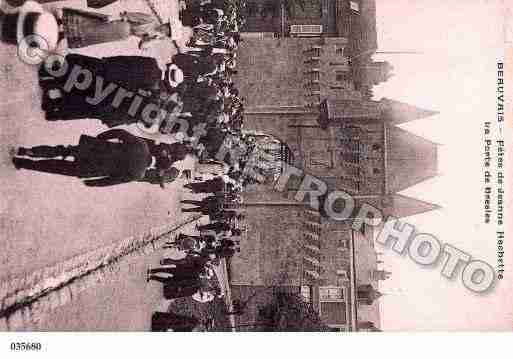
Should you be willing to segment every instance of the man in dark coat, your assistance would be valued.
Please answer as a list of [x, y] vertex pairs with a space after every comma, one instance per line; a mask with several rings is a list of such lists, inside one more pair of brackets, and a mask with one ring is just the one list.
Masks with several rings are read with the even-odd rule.
[[222, 206], [223, 202], [223, 198], [218, 196], [213, 195], [211, 196], [205, 197], [204, 199], [200, 200], [182, 200], [181, 203], [184, 204], [189, 204], [201, 207], [207, 207], [209, 203], [221, 204]]
[[217, 177], [203, 182], [193, 183], [186, 184], [184, 187], [191, 190], [194, 193], [211, 193], [222, 192], [225, 188], [225, 183], [222, 177]]
[[[190, 281], [194, 281], [200, 278], [200, 275], [203, 269], [187, 272], [189, 271], [182, 270], [175, 267], [169, 268], [164, 268], [160, 268], [152, 269], [147, 271], [147, 281], [153, 280], [160, 282], [164, 284], [168, 284], [181, 285], [180, 283]], [[166, 275], [163, 276], [158, 274], [172, 274], [172, 278]]]
[[222, 211], [223, 205], [223, 199], [216, 196], [211, 196], [213, 197], [208, 197], [201, 201], [191, 200], [182, 200], [181, 203], [184, 204], [189, 204], [197, 206], [197, 207], [185, 209], [182, 209], [182, 212], [200, 212], [205, 215], [215, 215]]
[[188, 154], [195, 154], [195, 149], [188, 143], [161, 143], [157, 144], [154, 140], [143, 138], [147, 142], [151, 155], [157, 160], [155, 168], [148, 169], [144, 178], [142, 181], [151, 183], [152, 184], [159, 184], [164, 190], [165, 186], [165, 183], [169, 183], [174, 181], [180, 173], [180, 171], [172, 166], [175, 162], [184, 160]]
[[[147, 142], [119, 128], [101, 133], [96, 137], [81, 135], [78, 146], [41, 146], [30, 148], [19, 148], [17, 156], [13, 158], [13, 163], [17, 169], [24, 169], [76, 177], [85, 179], [84, 183], [89, 186], [108, 186], [140, 180], [144, 177], [146, 171], [153, 161]], [[36, 161], [18, 156], [26, 156], [34, 158], [53, 158], [49, 159]], [[73, 162], [65, 159], [70, 156], [74, 157]], [[53, 159], [57, 157], [62, 157], [62, 159]], [[110, 140], [117, 140], [117, 143]]]
[[226, 231], [228, 231], [232, 229], [231, 225], [225, 222], [213, 222], [215, 223], [210, 223], [205, 225], [201, 225], [196, 227], [199, 231], [213, 231], [216, 233], [220, 233]]
[[201, 14], [198, 10], [200, 9], [194, 9], [189, 8], [182, 10], [180, 13], [180, 19], [183, 25], [186, 26], [190, 27], [194, 27], [201, 24], [202, 22]]
[[178, 53], [173, 58], [173, 63], [177, 65], [183, 72], [185, 76], [194, 81], [200, 76], [203, 76], [207, 74], [214, 73], [217, 68], [216, 64], [211, 58], [207, 57], [198, 57], [191, 55]]
[[[39, 72], [41, 85], [54, 84], [63, 85], [69, 80], [69, 76], [74, 73], [74, 67], [77, 66], [84, 70], [89, 70], [93, 76], [101, 76], [103, 79], [103, 86], [106, 87], [108, 83], [113, 83], [130, 91], [149, 90], [158, 87], [162, 78], [163, 73], [155, 59], [150, 57], [136, 56], [119, 56], [99, 58], [77, 54], [69, 54], [64, 58], [67, 65], [67, 70], [65, 74], [61, 76], [52, 76], [52, 73], [57, 73], [56, 69], [50, 72], [46, 65], [42, 65]], [[91, 90], [95, 91], [95, 80], [90, 83]]]
[[[162, 79], [163, 73], [155, 59], [149, 57], [135, 56], [121, 56], [102, 58], [98, 58], [76, 54], [70, 54], [65, 57], [66, 66], [54, 64], [49, 68], [45, 65], [41, 66], [39, 73], [40, 85], [43, 90], [43, 97], [42, 106], [48, 120], [71, 120], [88, 118], [99, 119], [106, 125], [110, 127], [138, 122], [147, 122], [151, 118], [156, 117], [156, 110], [148, 114], [149, 109], [160, 108], [162, 101], [158, 94], [158, 89], [173, 92]], [[53, 76], [59, 73], [59, 69], [67, 72], [59, 76]]]
[[189, 297], [193, 295], [203, 288], [204, 284], [199, 275], [203, 272], [203, 268], [199, 269], [195, 268], [191, 271], [186, 271], [187, 267], [183, 267], [179, 269], [177, 268], [169, 269], [173, 271], [173, 277], [157, 275], [160, 273], [165, 274], [168, 272], [157, 271], [159, 272], [154, 272], [148, 271], [147, 281], [156, 281], [161, 283], [164, 285], [163, 292], [165, 299], [174, 299], [178, 298]]
[[145, 176], [141, 181], [142, 182], [158, 185], [163, 189], [165, 189], [165, 184], [173, 182], [177, 179], [180, 173], [179, 169], [172, 167], [168, 169], [162, 169], [152, 168], [147, 170]]
[[229, 222], [234, 220], [235, 219], [241, 220], [245, 218], [245, 216], [241, 214], [240, 215], [237, 211], [231, 210], [223, 210], [225, 211], [220, 211], [211, 215], [209, 220], [216, 221], [225, 221]]
[[205, 257], [189, 255], [187, 257], [179, 259], [165, 258], [160, 261], [160, 265], [174, 265], [184, 270], [188, 270], [200, 268], [204, 268], [208, 262], [208, 259], [204, 258]]
[[206, 82], [197, 83], [195, 82], [187, 82], [186, 87], [181, 98], [184, 104], [183, 111], [186, 112], [191, 112], [195, 116], [199, 116], [204, 115], [205, 111], [201, 109], [211, 103], [211, 102], [219, 100], [218, 91], [217, 87]]
[[[196, 279], [185, 280], [177, 282], [171, 279], [162, 281], [162, 280], [157, 280], [164, 284], [163, 290], [163, 294], [164, 298], [168, 300], [187, 297], [191, 297], [199, 291], [202, 287], [202, 281], [198, 278], [194, 278]], [[156, 280], [158, 279], [153, 278], [152, 279]]]
[[231, 155], [229, 151], [221, 151], [225, 141], [226, 137], [230, 135], [230, 134], [217, 126], [215, 127], [208, 127], [205, 135], [200, 138], [199, 144], [204, 145], [205, 149], [203, 156], [206, 159], [216, 159], [218, 154], [226, 152], [225, 156], [222, 160], [226, 161], [226, 163], [230, 163], [231, 159]]
[[[177, 248], [181, 250], [188, 250], [192, 251], [199, 246], [197, 245], [203, 243], [207, 245], [212, 245], [216, 241], [216, 237], [211, 235], [202, 235], [198, 236], [186, 235], [181, 233], [176, 237], [174, 242], [166, 242], [162, 249], [168, 249]], [[164, 264], [161, 260], [161, 265], [167, 265], [172, 264], [179, 265], [175, 263], [170, 263]]]
[[189, 279], [199, 278], [200, 275], [204, 273], [207, 267], [208, 260], [204, 258], [195, 256], [189, 256], [183, 259], [173, 261], [169, 259], [167, 263], [175, 265], [172, 267], [158, 267], [153, 269], [149, 269], [147, 272], [149, 279], [153, 279], [159, 281], [159, 279], [153, 277], [159, 274], [170, 274], [174, 276], [171, 278], [161, 277], [167, 284], [170, 280], [174, 281], [191, 280]]

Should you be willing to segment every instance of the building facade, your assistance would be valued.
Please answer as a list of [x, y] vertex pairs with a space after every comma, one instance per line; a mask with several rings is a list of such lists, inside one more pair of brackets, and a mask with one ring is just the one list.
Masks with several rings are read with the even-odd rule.
[[374, 0], [251, 0], [247, 0], [245, 9], [243, 13], [247, 22], [242, 30], [251, 36], [258, 37], [334, 37], [353, 38], [365, 41], [366, 37], [362, 30], [366, 31], [371, 27], [375, 27], [375, 19], [376, 9]]
[[[407, 217], [436, 209], [436, 205], [401, 195], [401, 191], [437, 175], [438, 145], [402, 129], [400, 124], [433, 116], [434, 112], [390, 99], [373, 100], [372, 87], [390, 78], [393, 68], [388, 62], [377, 62], [372, 59], [377, 47], [375, 1], [323, 1], [305, 1], [311, 6], [318, 4], [318, 10], [306, 20], [301, 11], [287, 17], [278, 29], [271, 21], [258, 27], [257, 18], [248, 21], [248, 30], [254, 34], [270, 32], [276, 33], [285, 23], [289, 30], [274, 36], [246, 36], [238, 60], [239, 76], [236, 80], [241, 93], [245, 98], [245, 129], [270, 134], [286, 145], [292, 153], [293, 165], [326, 184], [328, 191], [344, 191], [354, 197], [355, 209], [344, 218], [329, 219], [323, 211], [325, 197], [320, 197], [320, 209], [312, 209], [308, 201], [317, 188], [303, 188], [301, 176], [290, 178], [284, 191], [275, 191], [272, 183], [249, 186], [244, 194], [244, 207], [247, 222], [240, 255], [233, 258], [231, 265], [231, 280], [236, 293], [245, 293], [254, 288], [286, 288], [301, 294], [306, 301], [310, 301], [325, 323], [337, 330], [374, 330], [379, 328], [379, 282], [388, 278], [374, 247], [373, 228], [366, 225], [357, 231], [352, 227], [363, 204], [369, 204], [381, 210], [383, 216]], [[315, 19], [323, 29], [316, 34], [294, 34], [292, 25], [312, 25]], [[332, 205], [335, 211], [343, 211], [344, 201]]]

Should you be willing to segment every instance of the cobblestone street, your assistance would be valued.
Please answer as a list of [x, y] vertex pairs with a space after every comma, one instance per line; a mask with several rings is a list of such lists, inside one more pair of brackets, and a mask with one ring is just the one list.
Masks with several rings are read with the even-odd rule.
[[[165, 233], [192, 218], [181, 215], [179, 202], [184, 194], [181, 180], [168, 185], [164, 191], [158, 186], [141, 183], [134, 183], [106, 188], [88, 188], [76, 179], [27, 171], [16, 171], [11, 162], [11, 151], [19, 146], [72, 144], [77, 142], [81, 134], [95, 135], [107, 129], [97, 120], [47, 122], [40, 108], [41, 96], [37, 78], [37, 68], [20, 62], [15, 47], [0, 43], [0, 90], [2, 94], [0, 105], [0, 226], [0, 299], [3, 311], [14, 302], [13, 291], [32, 288], [27, 278], [41, 282], [49, 276], [66, 272], [77, 257], [89, 266], [88, 255], [101, 253], [104, 248], [131, 246], [131, 241]], [[151, 312], [160, 301], [161, 294], [159, 286], [146, 284], [145, 271], [155, 258], [143, 253], [129, 257], [118, 270], [110, 270], [95, 279], [80, 291], [64, 294], [62, 302], [43, 304], [44, 311], [53, 306], [56, 311], [50, 316], [29, 319], [30, 313], [17, 313], [10, 321], [0, 320], [0, 326], [14, 329], [21, 325], [24, 329], [97, 330], [148, 330]], [[137, 39], [81, 49], [80, 53], [98, 57], [120, 55], [140, 55], [157, 57], [161, 63], [168, 61], [174, 50], [170, 43], [160, 44], [145, 52], [137, 50]], [[147, 3], [141, 0], [123, 0], [98, 11], [116, 16], [122, 11], [138, 11], [151, 13]], [[158, 2], [158, 9], [165, 9], [161, 17], [168, 18], [177, 15], [177, 1]], [[86, 9], [86, 1], [71, 0], [45, 4], [45, 8], [66, 6]], [[0, 7], [4, 9], [8, 6], [0, 0]], [[93, 308], [106, 308], [99, 312]], [[135, 134], [136, 129], [128, 129]]]

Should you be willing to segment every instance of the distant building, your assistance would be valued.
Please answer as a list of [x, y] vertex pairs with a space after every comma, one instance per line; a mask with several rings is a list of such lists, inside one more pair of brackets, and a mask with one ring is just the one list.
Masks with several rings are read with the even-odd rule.
[[244, 15], [247, 21], [242, 31], [248, 33], [252, 36], [273, 37], [336, 37], [351, 38], [361, 42], [373, 41], [375, 46], [376, 40], [372, 37], [367, 38], [366, 33], [370, 30], [375, 30], [375, 23], [376, 9], [374, 0], [283, 0], [247, 0]]
[[[372, 87], [390, 78], [393, 68], [388, 62], [374, 62], [372, 57], [377, 48], [375, 1], [323, 1], [305, 1], [310, 5], [321, 4], [315, 16], [297, 12], [282, 19], [280, 28], [274, 23], [251, 18], [246, 31], [253, 31], [245, 40], [238, 59], [239, 68], [238, 87], [246, 100], [245, 129], [269, 134], [286, 146], [291, 162], [305, 173], [323, 181], [329, 191], [341, 190], [351, 194], [355, 200], [355, 209], [343, 221], [330, 220], [322, 209], [326, 197], [321, 197], [321, 210], [317, 211], [308, 206], [309, 196], [315, 189], [300, 188], [302, 178], [291, 178], [284, 192], [276, 192], [271, 184], [250, 186], [243, 195], [247, 229], [241, 242], [243, 251], [231, 262], [231, 277], [234, 293], [247, 293], [262, 287], [296, 292], [312, 303], [325, 323], [337, 330], [379, 330], [379, 282], [388, 278], [390, 273], [378, 269], [379, 261], [374, 247], [372, 227], [364, 226], [360, 232], [351, 227], [362, 204], [366, 203], [380, 209], [384, 216], [406, 217], [437, 209], [436, 205], [405, 196], [398, 193], [437, 175], [438, 145], [402, 129], [398, 125], [432, 116], [437, 113], [390, 99], [373, 100]], [[296, 32], [296, 25], [320, 25], [323, 29], [317, 33]], [[333, 208], [342, 210], [344, 203], [335, 203]], [[267, 31], [278, 35], [264, 36]]]

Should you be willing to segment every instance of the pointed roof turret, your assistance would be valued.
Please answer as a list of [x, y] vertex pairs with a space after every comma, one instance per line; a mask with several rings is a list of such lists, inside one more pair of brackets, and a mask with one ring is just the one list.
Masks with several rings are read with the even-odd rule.
[[420, 200], [406, 196], [398, 194], [394, 194], [391, 198], [391, 200], [387, 207], [383, 209], [385, 217], [390, 216], [399, 218], [403, 218], [412, 216], [440, 209], [442, 208], [438, 205]]
[[340, 123], [349, 120], [379, 120], [394, 125], [400, 124], [436, 115], [438, 112], [419, 108], [405, 103], [385, 98], [383, 98], [379, 101], [369, 100], [341, 100], [328, 98], [321, 102], [320, 107], [319, 122], [322, 128], [326, 128], [331, 125], [340, 125]]
[[429, 179], [438, 176], [438, 145], [435, 143], [395, 126], [386, 126], [386, 187], [387, 193], [396, 193]]
[[402, 102], [389, 99], [383, 97], [380, 101], [384, 106], [384, 119], [389, 121], [389, 123], [400, 124], [416, 120], [433, 116], [440, 112], [435, 111], [427, 110], [411, 105]]

